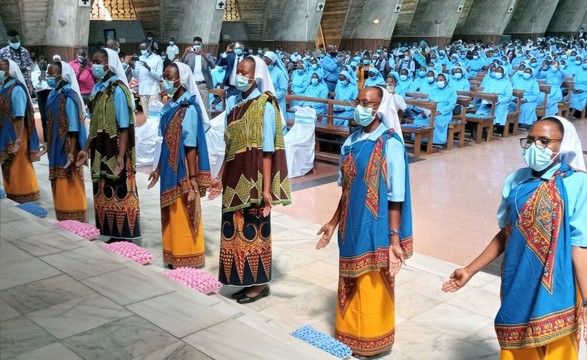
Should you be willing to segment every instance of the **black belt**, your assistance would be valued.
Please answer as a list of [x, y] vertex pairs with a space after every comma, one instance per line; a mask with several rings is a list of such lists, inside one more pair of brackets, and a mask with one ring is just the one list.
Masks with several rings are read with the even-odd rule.
[[206, 84], [206, 82], [204, 81], [195, 81], [197, 85]]

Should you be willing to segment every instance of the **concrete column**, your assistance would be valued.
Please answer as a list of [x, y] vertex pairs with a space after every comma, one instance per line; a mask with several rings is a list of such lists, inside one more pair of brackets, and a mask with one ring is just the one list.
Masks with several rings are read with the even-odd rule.
[[60, 54], [64, 61], [68, 61], [74, 58], [76, 49], [80, 47], [84, 47], [88, 46], [91, 9], [90, 7], [80, 7], [77, 0], [60, 0], [59, 2], [51, 1], [48, 8], [47, 21], [47, 25], [45, 31], [45, 39], [46, 55]]
[[551, 19], [546, 31], [547, 33], [558, 34], [576, 34], [580, 28], [584, 23], [583, 19], [587, 16], [587, 2], [583, 2], [574, 0], [559, 0], [558, 4]]
[[514, 13], [504, 31], [504, 34], [512, 35], [513, 38], [522, 38], [542, 36], [546, 31], [549, 23], [553, 15], [559, 1], [555, 0], [543, 1], [545, 0], [519, 0], [515, 7]]
[[0, 39], [2, 39], [0, 42], [0, 44], [3, 44], [5, 40], [6, 36], [6, 32], [7, 30], [5, 26], [1, 16], [0, 17]]
[[182, 44], [191, 44], [194, 36], [200, 36], [205, 44], [218, 44], [220, 37], [220, 32], [224, 14], [222, 10], [216, 10], [216, 2], [207, 0], [162, 0], [161, 5], [162, 13], [161, 42], [165, 45], [170, 37], [174, 37], [177, 43]]
[[388, 46], [398, 17], [398, 13], [394, 12], [394, 4], [390, 5], [390, 0], [374, 0], [367, 2], [363, 0], [354, 0], [348, 8], [347, 19], [343, 28], [340, 48], [352, 50], [359, 49], [374, 49], [378, 46]]
[[469, 35], [481, 37], [484, 35], [502, 35], [514, 12], [509, 12], [510, 7], [515, 5], [515, 0], [498, 0], [488, 1], [478, 0], [473, 2], [468, 15], [462, 28], [456, 31], [453, 37], [457, 38], [461, 35]]
[[293, 1], [272, 0], [267, 0], [265, 10], [264, 18], [263, 39], [259, 40], [283, 42], [314, 42], [323, 12], [317, 11], [317, 7], [319, 0]]
[[456, 10], [466, 2], [463, 0], [445, 0], [441, 2], [434, 0], [419, 0], [418, 2], [409, 27], [403, 27], [398, 31], [394, 31], [393, 36], [393, 40], [403, 41], [409, 42], [424, 39], [430, 43], [444, 45], [450, 41], [460, 17], [461, 13]]

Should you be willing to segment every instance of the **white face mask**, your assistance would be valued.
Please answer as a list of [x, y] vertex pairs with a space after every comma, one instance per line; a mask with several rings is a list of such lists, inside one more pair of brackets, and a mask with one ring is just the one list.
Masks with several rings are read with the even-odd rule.
[[249, 78], [245, 76], [238, 74], [236, 76], [236, 82], [235, 87], [239, 90], [245, 92], [251, 88], [252, 84], [253, 83], [249, 83]]
[[369, 125], [372, 123], [376, 116], [376, 114], [373, 114], [373, 109], [371, 108], [366, 108], [358, 104], [354, 111], [353, 116], [354, 121], [359, 125], [364, 127]]

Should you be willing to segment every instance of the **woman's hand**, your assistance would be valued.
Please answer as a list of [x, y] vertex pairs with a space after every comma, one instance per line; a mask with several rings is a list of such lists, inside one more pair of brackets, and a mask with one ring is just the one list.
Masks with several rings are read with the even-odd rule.
[[16, 138], [14, 145], [11, 150], [11, 153], [17, 153], [20, 148], [22, 145], [22, 139], [18, 138], [17, 140]]
[[442, 291], [447, 292], [454, 292], [458, 290], [464, 286], [471, 278], [471, 274], [464, 268], [461, 268], [454, 271], [451, 275], [449, 280], [442, 285]]
[[150, 182], [147, 188], [148, 189], [150, 189], [158, 182], [160, 175], [159, 171], [156, 169], [157, 170], [153, 170], [150, 174], [148, 180], [150, 180]]
[[270, 214], [272, 206], [273, 199], [270, 193], [268, 192], [263, 192], [263, 216], [266, 217]]
[[322, 226], [320, 230], [318, 231], [317, 235], [322, 235], [316, 245], [316, 249], [320, 249], [326, 247], [329, 243], [332, 236], [336, 227], [336, 224], [332, 223], [332, 221], [331, 221]]
[[191, 202], [195, 199], [197, 194], [199, 190], [198, 188], [198, 184], [195, 178], [191, 178], [190, 181], [190, 189], [188, 195], [187, 201], [190, 202]]
[[113, 173], [114, 173], [115, 176], [119, 176], [124, 168], [124, 157], [122, 156], [118, 156], [117, 159], [117, 165]]
[[587, 345], [587, 306], [583, 306], [581, 310], [582, 312], [583, 333], [583, 337]]
[[222, 182], [220, 178], [216, 177], [217, 178], [213, 179], [209, 188], [210, 193], [209, 194], [208, 199], [210, 200], [214, 200], [217, 196], [221, 194], [222, 190]]
[[395, 276], [401, 268], [402, 264], [405, 264], [405, 257], [403, 252], [399, 244], [395, 244], [390, 246], [389, 251], [389, 271], [391, 276]]
[[73, 153], [69, 153], [67, 154], [68, 160], [66, 164], [65, 164], [63, 168], [66, 169], [70, 167], [73, 164], [74, 160], [75, 157], [74, 157]]
[[79, 167], [86, 164], [88, 159], [88, 153], [84, 150], [82, 150], [78, 152], [76, 166]]

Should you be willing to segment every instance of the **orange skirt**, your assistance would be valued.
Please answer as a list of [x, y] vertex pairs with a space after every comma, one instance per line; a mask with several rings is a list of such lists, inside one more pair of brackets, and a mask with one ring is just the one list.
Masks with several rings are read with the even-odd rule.
[[52, 187], [55, 211], [57, 220], [77, 220], [82, 222], [86, 222], [87, 207], [87, 203], [83, 178], [83, 169], [79, 168], [74, 171], [74, 177], [71, 181], [64, 177], [56, 177], [51, 181]]
[[383, 279], [390, 274], [386, 271], [371, 271], [355, 279], [347, 279], [340, 277], [339, 281], [338, 300], [336, 315], [335, 338], [350, 347], [354, 354], [365, 356], [372, 356], [391, 350], [394, 340], [395, 318], [395, 310], [393, 289], [394, 279]]
[[579, 348], [577, 334], [578, 333], [574, 332], [558, 339], [543, 346], [518, 349], [502, 349], [500, 355], [500, 360], [577, 360], [579, 355]]
[[[203, 232], [203, 219], [200, 220], [197, 238], [190, 226], [190, 219], [180, 196], [173, 204], [169, 206], [170, 215], [168, 224], [162, 229], [163, 235], [163, 256], [165, 266], [171, 265], [173, 268], [184, 267], [204, 267], [205, 261], [205, 244]], [[194, 200], [199, 202], [199, 199]]]
[[15, 155], [6, 160], [2, 165], [2, 172], [4, 189], [8, 198], [13, 200], [19, 203], [23, 203], [33, 201], [40, 199], [39, 187], [33, 165], [28, 156], [28, 131], [25, 126], [22, 136], [22, 145]]

